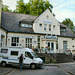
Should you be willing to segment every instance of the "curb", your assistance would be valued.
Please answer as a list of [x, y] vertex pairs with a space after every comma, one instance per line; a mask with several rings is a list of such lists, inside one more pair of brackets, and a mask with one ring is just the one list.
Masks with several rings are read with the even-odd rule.
[[42, 66], [55, 66], [60, 67], [60, 65], [58, 64], [45, 64]]

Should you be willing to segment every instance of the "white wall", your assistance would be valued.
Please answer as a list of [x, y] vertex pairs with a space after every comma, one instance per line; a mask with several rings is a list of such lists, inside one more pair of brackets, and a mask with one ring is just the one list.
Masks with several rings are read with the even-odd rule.
[[[63, 49], [63, 41], [67, 41], [67, 45], [68, 49], [72, 49], [75, 48], [75, 47], [75, 37], [73, 41], [72, 38], [66, 37], [58, 37], [58, 49]], [[73, 46], [74, 44], [74, 47], [71, 46]]]
[[22, 34], [18, 33], [8, 33], [7, 37], [8, 35], [7, 42], [7, 46], [11, 46], [11, 43], [12, 37], [16, 36], [19, 37], [19, 44], [21, 44], [21, 46], [25, 47], [25, 41], [26, 43], [25, 39], [27, 39], [23, 36], [28, 36], [33, 37], [32, 40], [32, 46], [36, 47], [37, 45], [37, 36], [38, 36], [40, 35], [28, 34], [24, 34], [20, 33]]
[[[2, 41], [2, 46], [6, 46], [6, 31], [0, 28], [0, 46], [1, 48], [1, 39], [4, 39]], [[2, 38], [1, 37], [2, 35], [4, 37]]]
[[[49, 10], [48, 9], [42, 13], [35, 21], [33, 25], [33, 28], [34, 32], [39, 33], [53, 34], [60, 35], [60, 24], [58, 22]], [[51, 19], [51, 27], [51, 31], [49, 31], [49, 26], [50, 24], [46, 23], [44, 23], [44, 20], [50, 21]], [[44, 24], [48, 24], [47, 25], [47, 30], [45, 32], [44, 28]], [[42, 26], [40, 27], [39, 25], [41, 22]], [[53, 25], [55, 25], [55, 29], [53, 29]], [[47, 17], [48, 14], [48, 19]]]

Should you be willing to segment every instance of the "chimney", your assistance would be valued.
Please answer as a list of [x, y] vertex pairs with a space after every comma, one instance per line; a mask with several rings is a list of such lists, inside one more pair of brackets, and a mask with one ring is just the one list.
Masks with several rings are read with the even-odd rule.
[[1, 15], [2, 9], [1, 11], [2, 7], [2, 0], [0, 0], [0, 28], [1, 26]]

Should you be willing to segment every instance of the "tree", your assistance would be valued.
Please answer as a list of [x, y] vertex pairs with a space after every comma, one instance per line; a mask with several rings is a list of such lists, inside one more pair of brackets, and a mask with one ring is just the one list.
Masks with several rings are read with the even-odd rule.
[[37, 16], [41, 14], [43, 12], [48, 8], [52, 14], [52, 10], [53, 6], [48, 2], [50, 1], [45, 0], [47, 1], [41, 0], [29, 0], [29, 2], [25, 4], [23, 1], [24, 0], [20, 0], [18, 1], [17, 2], [16, 8], [15, 12], [28, 14], [32, 15], [36, 15]]
[[18, 2], [17, 0], [16, 10], [12, 11], [14, 12], [21, 13], [25, 14], [26, 12], [26, 6], [23, 1], [24, 0], [19, 0]]
[[9, 9], [9, 6], [5, 5], [4, 5], [2, 3], [2, 11], [6, 11], [11, 12], [13, 10]]
[[64, 19], [62, 23], [68, 27], [73, 31], [74, 31], [74, 25], [72, 21], [70, 21], [72, 20], [68, 18], [68, 20], [66, 17], [65, 21]]

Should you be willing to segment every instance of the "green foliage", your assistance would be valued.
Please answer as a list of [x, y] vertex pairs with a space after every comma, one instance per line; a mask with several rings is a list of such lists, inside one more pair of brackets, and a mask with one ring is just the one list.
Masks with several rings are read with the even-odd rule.
[[72, 21], [70, 21], [72, 20], [68, 18], [68, 20], [66, 17], [65, 21], [64, 19], [62, 23], [68, 27], [73, 31], [74, 31], [74, 25]]
[[2, 3], [2, 11], [6, 11], [11, 12], [13, 10], [9, 9], [9, 6], [5, 5], [4, 5]]
[[21, 13], [25, 14], [26, 8], [25, 4], [24, 4], [23, 0], [19, 0], [18, 2], [17, 0], [16, 10], [12, 11], [14, 12]]
[[50, 1], [45, 0], [47, 1], [41, 0], [29, 0], [29, 2], [25, 4], [23, 1], [24, 0], [19, 0], [18, 2], [17, 0], [16, 10], [14, 10], [14, 12], [27, 14], [34, 15], [38, 16], [39, 15], [47, 9], [48, 8], [52, 13], [52, 10], [53, 6], [48, 2]]

